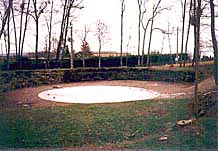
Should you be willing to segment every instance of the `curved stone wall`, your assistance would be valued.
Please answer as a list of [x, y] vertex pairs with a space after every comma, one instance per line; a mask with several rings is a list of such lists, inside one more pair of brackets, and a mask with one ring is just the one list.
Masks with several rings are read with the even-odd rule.
[[177, 71], [163, 70], [159, 70], [144, 68], [99, 68], [101, 69], [95, 68], [90, 68], [88, 69], [76, 69], [72, 70], [66, 69], [67, 70], [62, 69], [56, 70], [44, 70], [22, 71], [8, 71], [0, 72], [0, 92], [3, 92], [20, 88], [37, 86], [50, 84], [54, 84], [70, 82], [88, 81], [101, 80], [139, 80], [158, 81], [162, 81], [185, 82], [194, 82], [194, 71]]

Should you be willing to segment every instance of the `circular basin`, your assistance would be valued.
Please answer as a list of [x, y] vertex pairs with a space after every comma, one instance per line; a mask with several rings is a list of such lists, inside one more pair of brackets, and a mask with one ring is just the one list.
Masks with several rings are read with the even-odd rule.
[[45, 91], [38, 94], [39, 97], [45, 100], [53, 101], [57, 102], [74, 103], [81, 103], [85, 104], [98, 103], [109, 103], [118, 102], [133, 101], [151, 99], [158, 97], [160, 94], [156, 92], [144, 89], [144, 88], [131, 87], [123, 86], [104, 86], [99, 85], [95, 86], [79, 86], [62, 88], [58, 88]]

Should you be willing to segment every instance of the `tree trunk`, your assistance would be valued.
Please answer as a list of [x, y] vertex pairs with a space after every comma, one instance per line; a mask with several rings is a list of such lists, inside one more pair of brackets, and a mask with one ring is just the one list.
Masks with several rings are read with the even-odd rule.
[[145, 43], [147, 31], [150, 20], [149, 19], [146, 25], [146, 27], [143, 27], [144, 32], [143, 37], [142, 51], [141, 64], [143, 66], [144, 66], [144, 62], [145, 52], [144, 54], [145, 50], [144, 52], [145, 48]]
[[216, 86], [217, 89], [218, 87], [218, 52], [217, 41], [215, 31], [215, 15], [214, 4], [213, 0], [210, 0], [211, 17], [211, 33], [213, 46], [214, 54], [214, 70], [213, 75], [214, 73], [214, 78]]
[[4, 35], [4, 39], [5, 47], [6, 55], [8, 52], [8, 47], [7, 44], [8, 46], [7, 39], [7, 33], [6, 32], [8, 31], [4, 30], [3, 35]]
[[100, 69], [101, 65], [101, 40], [99, 40], [99, 65], [98, 65]]
[[170, 64], [174, 63], [173, 62], [172, 57], [172, 52], [171, 41], [169, 31], [169, 23], [168, 25], [168, 32], [167, 37], [168, 35], [168, 41], [170, 53]]
[[178, 57], [179, 49], [179, 28], [177, 26], [177, 37], [176, 41], [177, 39], [176, 44], [177, 48], [176, 55], [177, 61], [176, 64], [179, 60], [179, 55]]
[[121, 3], [121, 36], [120, 51], [120, 66], [123, 66], [123, 22], [125, 7], [125, 0], [122, 0]]
[[35, 62], [37, 66], [38, 63], [38, 47], [39, 33], [39, 17], [37, 7], [37, 0], [32, 0], [34, 9], [34, 13], [35, 27], [36, 32], [35, 45]]
[[82, 52], [82, 60], [83, 68], [85, 68], [85, 54], [86, 53]]
[[120, 51], [120, 66], [123, 66], [123, 60], [122, 62], [123, 58], [122, 54], [123, 52], [123, 14], [121, 14], [121, 38]]
[[58, 45], [56, 59], [59, 60], [60, 65], [62, 63], [61, 59], [61, 55], [60, 50], [61, 50], [61, 46], [63, 43], [63, 49], [67, 48], [66, 47], [66, 42], [68, 30], [70, 15], [71, 9], [73, 6], [74, 0], [70, 1], [71, 0], [65, 0], [64, 8], [63, 17], [62, 15], [61, 31], [59, 40]]
[[65, 26], [64, 37], [64, 46], [63, 46], [65, 50], [66, 46], [67, 36], [68, 33], [69, 21], [71, 9], [71, 6], [69, 6], [67, 13]]
[[[187, 54], [187, 50], [189, 38], [191, 23], [191, 18], [192, 4], [192, 0], [190, 2], [189, 16], [189, 19], [187, 33], [186, 41], [185, 48], [185, 54]], [[184, 66], [185, 68], [186, 60], [184, 60], [183, 64], [183, 68]]]
[[163, 34], [163, 36], [161, 48], [160, 54], [163, 54], [164, 43], [165, 39], [165, 34]]
[[[8, 42], [7, 47], [8, 45], [7, 54], [7, 70], [11, 69], [10, 68], [10, 48], [11, 50], [10, 45], [10, 13], [11, 15], [10, 10], [8, 14], [7, 27], [7, 39], [8, 37], [7, 42]], [[9, 4], [10, 9], [11, 8], [11, 4]]]
[[4, 33], [4, 29], [7, 21], [8, 16], [6, 15], [3, 20], [2, 22], [2, 26], [0, 32], [0, 40], [3, 33]]
[[183, 61], [184, 57], [183, 59], [183, 54], [184, 50], [183, 52], [184, 47], [183, 49], [184, 45], [184, 36], [185, 24], [186, 10], [186, 0], [185, 0], [183, 5], [183, 9], [182, 16], [183, 14], [182, 20], [183, 18], [182, 25], [182, 34], [181, 49], [181, 56], [180, 67], [182, 67], [182, 64], [184, 60]]
[[195, 60], [195, 92], [194, 107], [194, 111], [196, 116], [197, 116], [198, 110], [198, 92], [199, 76], [199, 57], [200, 41], [200, 30], [201, 8], [201, 0], [197, 0], [197, 7], [196, 5], [196, 1], [195, 4], [196, 16], [195, 33], [195, 53], [196, 51]]
[[35, 46], [35, 59], [37, 65], [38, 63], [38, 46], [39, 32], [39, 21], [37, 17], [36, 19], [36, 33]]
[[141, 38], [141, 18], [142, 12], [141, 11], [142, 1], [140, 0], [138, 0], [138, 9], [139, 7], [138, 11], [139, 9], [138, 23], [138, 66], [140, 66], [140, 59], [141, 61], [140, 56], [140, 46], [141, 42], [140, 44]]
[[145, 46], [146, 32], [144, 29], [143, 38], [142, 51], [141, 64], [143, 66], [144, 66], [144, 62], [145, 52], [144, 54]]
[[51, 36], [52, 32], [52, 28], [53, 14], [53, 9], [54, 1], [52, 0], [51, 3], [51, 10], [50, 15], [49, 30], [49, 37], [48, 38], [49, 42], [48, 47], [47, 62], [47, 66], [49, 69], [50, 65], [50, 58], [51, 46], [51, 42], [52, 34]]
[[12, 17], [14, 32], [14, 36], [15, 40], [14, 38], [15, 44], [16, 58], [17, 61], [18, 59], [18, 49], [17, 36], [17, 32], [15, 18], [14, 9], [13, 6], [11, 12], [12, 10]]
[[165, 34], [163, 34], [162, 44], [161, 45], [161, 49], [158, 59], [158, 65], [161, 65], [162, 64], [162, 60], [160, 59], [163, 57], [161, 57], [163, 53], [163, 50], [165, 38]]
[[195, 65], [195, 61], [196, 51], [193, 52], [192, 67], [196, 66]]
[[21, 58], [23, 55], [23, 51], [25, 38], [27, 29], [28, 19], [29, 15], [28, 14], [30, 6], [30, 0], [28, 0], [27, 12], [25, 20], [24, 31], [23, 30], [24, 33], [23, 34], [21, 48]]
[[150, 61], [151, 57], [150, 58], [151, 51], [150, 53], [151, 45], [152, 38], [153, 30], [154, 16], [154, 10], [153, 12], [153, 16], [152, 17], [151, 24], [150, 35], [148, 48], [147, 61], [147, 66], [150, 66], [151, 62], [151, 59]]
[[22, 64], [21, 55], [21, 50], [22, 36], [23, 22], [23, 16], [24, 12], [25, 0], [23, 0], [22, 3], [23, 6], [21, 8], [20, 23], [20, 25], [19, 29], [20, 27], [19, 34], [18, 49], [18, 57], [19, 67], [21, 70], [22, 65], [20, 64]]
[[59, 60], [60, 58], [60, 53], [61, 47], [63, 40], [63, 38], [64, 34], [63, 36], [65, 25], [66, 20], [66, 16], [67, 2], [69, 0], [65, 0], [65, 2], [63, 12], [62, 20], [61, 25], [61, 29], [58, 43], [57, 48], [56, 60]]
[[70, 62], [70, 66], [72, 70], [74, 67], [74, 49], [73, 44], [74, 40], [73, 35], [73, 24], [71, 24], [71, 49]]

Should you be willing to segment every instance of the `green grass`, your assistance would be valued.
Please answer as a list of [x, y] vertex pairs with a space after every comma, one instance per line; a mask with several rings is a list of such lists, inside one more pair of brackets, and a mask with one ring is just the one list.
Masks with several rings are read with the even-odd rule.
[[[145, 101], [111, 104], [81, 105], [72, 105], [64, 107], [55, 107], [32, 109], [31, 108], [27, 109], [14, 109], [0, 110], [0, 148], [21, 148], [44, 147], [61, 147], [91, 145], [94, 146], [109, 146], [125, 148], [167, 149], [177, 149], [184, 148], [188, 149], [211, 148], [218, 147], [218, 135], [217, 131], [218, 127], [218, 120], [214, 120], [217, 118], [202, 118], [195, 124], [195, 128], [188, 127], [183, 129], [180, 129], [175, 126], [177, 120], [189, 118], [189, 113], [187, 105], [191, 100], [167, 100], [151, 101]], [[170, 139], [166, 142], [159, 142], [158, 138], [163, 135], [168, 135]], [[196, 131], [200, 131], [197, 136]]]

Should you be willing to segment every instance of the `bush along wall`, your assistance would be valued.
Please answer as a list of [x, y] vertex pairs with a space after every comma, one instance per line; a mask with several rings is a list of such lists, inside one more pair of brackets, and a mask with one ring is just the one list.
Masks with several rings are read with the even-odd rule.
[[29, 71], [25, 70], [27, 71], [12, 71], [4, 72], [6, 71], [0, 72], [0, 92], [3, 92], [20, 88], [23, 88], [37, 86], [43, 85], [50, 84], [62, 83], [63, 79], [64, 71], [58, 70], [49, 70], [51, 71], [45, 70], [39, 70]]
[[162, 81], [185, 82], [194, 82], [194, 71], [177, 71], [159, 70], [144, 68], [89, 68], [85, 69], [79, 68], [80, 69], [66, 70], [61, 69], [57, 70], [48, 70], [16, 71], [7, 71], [9, 72], [4, 71], [0, 73], [0, 92], [12, 90], [20, 88], [38, 86], [43, 85], [63, 83], [74, 82], [86, 81], [105, 80], [137, 80], [158, 81]]
[[[62, 68], [70, 68], [70, 62], [69, 58], [67, 59], [62, 59], [62, 61], [61, 62], [57, 60], [53, 59], [52, 61], [51, 59], [48, 67], [46, 59], [39, 59], [37, 65], [34, 59], [30, 59], [26, 58], [23, 59], [22, 60], [22, 64], [19, 64], [21, 63], [15, 61], [10, 63], [10, 70], [16, 70], [20, 69], [25, 70], [44, 69], [49, 68], [49, 69]], [[156, 65], [171, 64], [175, 63], [176, 54], [168, 55], [170, 54], [152, 54], [151, 57], [151, 64], [149, 65]], [[121, 57], [118, 56], [114, 57], [102, 57], [101, 60], [101, 66], [104, 67], [119, 67], [120, 65], [120, 58]], [[130, 67], [134, 67], [138, 66], [138, 56], [134, 56], [132, 55], [130, 56], [123, 56], [123, 65], [126, 66]], [[86, 59], [85, 60], [85, 67], [98, 67], [98, 57], [91, 57]], [[83, 66], [82, 60], [77, 58], [74, 59], [74, 64], [75, 68], [79, 68]], [[2, 63], [4, 64], [0, 64], [0, 68], [1, 70], [5, 70], [7, 69], [6, 62]], [[146, 66], [147, 60], [146, 61], [147, 57], [145, 54], [144, 58], [144, 62], [143, 66]], [[183, 58], [187, 60], [188, 59], [188, 55], [187, 54], [183, 54]]]

